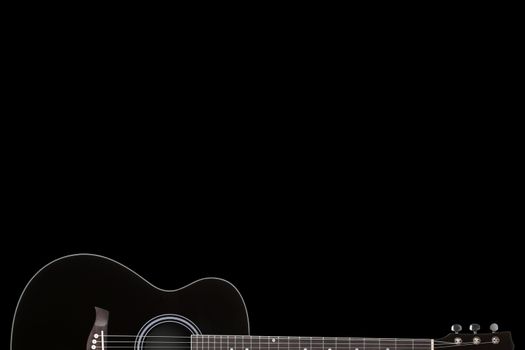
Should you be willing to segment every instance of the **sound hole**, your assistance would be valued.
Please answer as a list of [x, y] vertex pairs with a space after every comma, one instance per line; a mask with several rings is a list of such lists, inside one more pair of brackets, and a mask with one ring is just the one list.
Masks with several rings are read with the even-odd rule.
[[177, 323], [167, 322], [155, 326], [150, 330], [141, 345], [140, 350], [157, 350], [161, 349], [166, 350], [190, 350], [191, 341], [190, 340], [191, 332], [184, 326]]

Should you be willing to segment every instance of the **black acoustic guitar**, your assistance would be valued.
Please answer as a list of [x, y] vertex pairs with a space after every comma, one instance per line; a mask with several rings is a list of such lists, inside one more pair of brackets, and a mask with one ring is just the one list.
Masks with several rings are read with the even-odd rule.
[[11, 350], [116, 350], [120, 349], [147, 350], [432, 350], [437, 349], [508, 350], [515, 349], [509, 332], [499, 332], [495, 324], [491, 325], [491, 333], [478, 333], [479, 325], [471, 325], [471, 332], [461, 333], [460, 325], [453, 325], [453, 332], [440, 339], [359, 338], [298, 337], [276, 336], [250, 336], [249, 318], [242, 296], [232, 284], [219, 278], [204, 278], [175, 291], [160, 290], [123, 265], [110, 259], [95, 255], [83, 254], [68, 256], [54, 261], [43, 268], [33, 277], [24, 290], [16, 308], [11, 335]]

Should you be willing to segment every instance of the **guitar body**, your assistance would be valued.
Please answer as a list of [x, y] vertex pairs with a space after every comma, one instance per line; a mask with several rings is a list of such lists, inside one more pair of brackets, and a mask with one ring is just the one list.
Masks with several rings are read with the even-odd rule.
[[[178, 290], [170, 291], [158, 289], [128, 268], [110, 259], [93, 255], [83, 254], [65, 257], [52, 262], [38, 272], [26, 287], [19, 301], [14, 317], [11, 339], [11, 350], [20, 350], [50, 349], [59, 350], [90, 349], [90, 337], [103, 331], [108, 335], [142, 335], [146, 338], [188, 336], [194, 334], [225, 334], [238, 335], [249, 334], [249, 320], [244, 302], [238, 290], [230, 283], [221, 279], [209, 278], [201, 279]], [[142, 344], [133, 344], [134, 348], [147, 350], [156, 348], [146, 342]], [[179, 344], [178, 350], [190, 349], [190, 343]]]
[[58, 259], [42, 268], [30, 281], [22, 293], [14, 315], [11, 337], [11, 350], [188, 350], [423, 350], [461, 350], [465, 347], [478, 350], [513, 350], [514, 346], [510, 332], [500, 332], [496, 323], [490, 326], [490, 332], [480, 332], [480, 324], [470, 324], [470, 332], [462, 332], [462, 327], [456, 323], [452, 328], [453, 332], [440, 339], [373, 338], [345, 337], [250, 336], [249, 321], [244, 301], [236, 288], [227, 281], [216, 278], [201, 279], [177, 290], [169, 291], [157, 288], [123, 265], [105, 257], [87, 254], [79, 254]]

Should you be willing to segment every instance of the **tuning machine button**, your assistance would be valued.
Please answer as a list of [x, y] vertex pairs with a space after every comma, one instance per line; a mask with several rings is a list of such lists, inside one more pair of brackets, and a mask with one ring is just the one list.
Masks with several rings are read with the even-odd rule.
[[490, 330], [494, 333], [498, 331], [499, 327], [497, 323], [492, 323], [489, 328], [490, 328]]
[[462, 330], [462, 326], [459, 324], [454, 324], [453, 326], [452, 324], [451, 330], [457, 334]]
[[474, 334], [478, 334], [477, 333], [480, 329], [481, 328], [479, 324], [474, 323], [472, 324], [471, 324], [469, 328], [471, 332], [472, 331]]

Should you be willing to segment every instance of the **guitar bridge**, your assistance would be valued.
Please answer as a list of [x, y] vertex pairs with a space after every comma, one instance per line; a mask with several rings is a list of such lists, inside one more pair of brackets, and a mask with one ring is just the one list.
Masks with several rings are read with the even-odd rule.
[[109, 312], [101, 308], [95, 307], [96, 312], [96, 316], [94, 324], [87, 341], [86, 350], [105, 350], [105, 337], [107, 334], [108, 323], [109, 317]]

